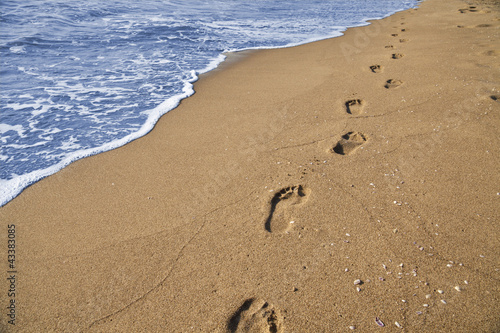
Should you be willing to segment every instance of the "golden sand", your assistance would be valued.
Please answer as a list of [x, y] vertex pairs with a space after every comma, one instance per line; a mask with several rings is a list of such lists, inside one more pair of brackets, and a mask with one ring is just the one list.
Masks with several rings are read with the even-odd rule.
[[410, 332], [499, 332], [500, 236], [498, 221], [500, 216], [500, 113], [499, 90], [500, 18], [497, 1], [468, 3], [458, 0], [427, 0], [417, 9], [405, 11], [366, 26], [347, 30], [344, 36], [291, 48], [234, 54], [218, 69], [203, 76], [195, 85], [196, 93], [163, 117], [151, 133], [121, 148], [81, 160], [26, 189], [21, 195], [0, 209], [3, 225], [0, 239], [1, 268], [7, 278], [7, 225], [15, 225], [16, 248], [15, 299], [15, 326], [8, 323], [10, 281], [3, 277], [0, 284], [1, 330], [19, 332], [335, 332], [388, 330]]

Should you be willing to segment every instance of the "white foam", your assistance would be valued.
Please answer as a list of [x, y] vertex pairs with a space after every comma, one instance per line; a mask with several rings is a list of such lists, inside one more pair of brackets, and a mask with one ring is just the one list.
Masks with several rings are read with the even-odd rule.
[[[227, 56], [220, 54], [206, 62], [207, 58], [187, 52], [182, 53], [168, 52], [169, 43], [176, 43], [188, 40], [193, 42], [203, 49], [208, 42], [222, 45], [223, 53], [255, 49], [268, 49], [290, 47], [342, 35], [347, 28], [341, 21], [325, 30], [324, 22], [312, 15], [304, 25], [299, 21], [279, 18], [275, 21], [250, 14], [240, 17], [236, 20], [223, 20], [228, 16], [220, 15], [221, 19], [196, 22], [198, 27], [189, 25], [190, 18], [173, 15], [164, 17], [153, 10], [154, 15], [143, 17], [128, 14], [117, 17], [101, 17], [99, 23], [106, 29], [115, 29], [112, 35], [103, 35], [102, 41], [110, 42], [122, 39], [125, 46], [142, 45], [134, 49], [138, 53], [129, 53], [133, 48], [123, 50], [123, 45], [104, 45], [90, 60], [83, 55], [68, 53], [48, 63], [26, 63], [16, 66], [18, 70], [37, 79], [29, 92], [18, 96], [27, 100], [7, 104], [13, 111], [31, 108], [28, 126], [32, 129], [27, 132], [22, 125], [0, 124], [0, 132], [15, 131], [19, 137], [38, 131], [37, 135], [42, 141], [26, 144], [11, 143], [7, 147], [23, 149], [45, 145], [51, 139], [56, 146], [32, 154], [48, 154], [48, 160], [63, 157], [56, 165], [15, 176], [9, 180], [0, 180], [0, 207], [20, 193], [27, 186], [63, 168], [75, 160], [119, 147], [148, 133], [162, 115], [178, 106], [181, 100], [194, 94], [193, 85], [200, 75], [216, 68]], [[77, 136], [58, 138], [55, 134], [63, 131], [67, 133], [72, 130], [71, 125], [66, 123], [55, 130], [45, 128], [47, 120], [58, 122], [75, 113], [87, 120], [92, 119], [92, 129], [84, 133], [83, 139], [93, 136], [117, 135], [121, 133], [119, 120], [106, 117], [120, 111], [120, 119], [132, 118], [134, 110], [130, 111], [133, 106], [139, 107], [139, 103], [129, 103], [141, 97], [140, 108], [148, 109], [139, 113], [146, 119], [142, 125], [126, 124], [133, 133], [94, 148], [83, 149]], [[140, 25], [170, 29], [174, 27], [192, 27], [202, 35], [194, 36], [181, 29], [176, 35], [161, 35], [160, 41], [152, 37], [149, 43], [168, 43], [151, 52], [134, 34]], [[225, 31], [230, 31], [233, 47], [227, 47], [218, 39], [221, 32], [226, 39]], [[217, 2], [206, 7], [219, 6], [220, 13], [226, 13], [226, 8], [236, 10], [231, 3]], [[40, 71], [36, 66], [48, 68], [71, 68], [70, 74], [61, 75], [60, 71]], [[42, 88], [49, 96], [35, 101], [32, 92]], [[80, 68], [92, 68], [102, 66], [102, 72], [81, 72]], [[9, 48], [12, 53], [26, 53], [25, 46]], [[209, 38], [203, 35], [204, 28], [218, 30]], [[366, 25], [375, 18], [363, 18], [356, 26]], [[58, 104], [62, 96], [78, 103]], [[53, 119], [45, 116], [52, 108], [57, 112]], [[248, 46], [254, 39], [263, 46]], [[85, 45], [83, 41], [71, 40], [77, 46]], [[321, 33], [314, 33], [314, 26], [321, 27]], [[182, 3], [168, 4], [182, 8]], [[55, 84], [42, 86], [46, 80]], [[5, 161], [10, 158], [0, 155], [0, 160]], [[145, 96], [150, 98], [149, 104], [144, 102]], [[174, 95], [165, 99], [165, 92]], [[144, 106], [153, 104], [158, 103], [156, 107]], [[169, 67], [178, 70], [169, 72]], [[188, 68], [196, 68], [187, 73]], [[121, 103], [108, 103], [114, 100]], [[139, 90], [142, 94], [134, 94]]]
[[[185, 82], [183, 89], [183, 94], [171, 97], [153, 109], [142, 112], [148, 114], [148, 119], [144, 125], [136, 132], [129, 135], [123, 138], [106, 144], [96, 148], [81, 150], [71, 153], [58, 163], [47, 168], [30, 172], [22, 175], [15, 175], [12, 179], [8, 180], [0, 179], [0, 207], [6, 204], [21, 193], [25, 188], [38, 181], [60, 170], [76, 160], [120, 147], [146, 134], [151, 130], [162, 115], [178, 106], [181, 100], [192, 95], [194, 92], [192, 82], [197, 81], [197, 75], [193, 70], [191, 73], [192, 76], [189, 82]], [[22, 149], [30, 147], [27, 145], [17, 145], [17, 148]], [[41, 142], [31, 146], [41, 145], [44, 142]]]
[[12, 125], [1, 123], [0, 124], [0, 134], [4, 134], [10, 131], [14, 131], [17, 132], [18, 136], [23, 137], [25, 137], [24, 133], [25, 131], [22, 125]]
[[26, 51], [25, 46], [14, 46], [9, 48], [10, 52], [18, 54], [22, 53], [26, 53]]

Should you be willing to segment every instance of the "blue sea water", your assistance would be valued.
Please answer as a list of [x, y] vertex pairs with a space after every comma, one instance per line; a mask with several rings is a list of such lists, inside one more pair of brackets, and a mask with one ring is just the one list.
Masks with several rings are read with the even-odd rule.
[[314, 0], [310, 1], [288, 0], [155, 0], [84, 0], [0, 0], [0, 206], [4, 205], [32, 183], [59, 170], [77, 159], [121, 146], [149, 132], [159, 117], [177, 106], [180, 100], [194, 94], [192, 84], [200, 74], [215, 68], [225, 57], [222, 53], [248, 49], [286, 47], [341, 35], [346, 28], [365, 24], [368, 19], [383, 18], [395, 12], [416, 6], [418, 0]]

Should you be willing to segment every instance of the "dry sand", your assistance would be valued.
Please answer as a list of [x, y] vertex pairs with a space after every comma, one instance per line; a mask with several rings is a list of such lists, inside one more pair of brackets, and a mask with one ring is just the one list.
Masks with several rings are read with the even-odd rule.
[[0, 235], [2, 276], [7, 277], [7, 225], [15, 224], [15, 326], [8, 323], [10, 281], [3, 277], [0, 284], [1, 326], [6, 332], [269, 332], [369, 332], [379, 330], [413, 332], [492, 332], [500, 330], [500, 234], [499, 229], [500, 201], [500, 90], [500, 18], [497, 1], [467, 3], [458, 0], [427, 0], [417, 9], [402, 12], [368, 26], [348, 30], [345, 36], [291, 48], [230, 55], [231, 60], [195, 83], [196, 94], [163, 117], [151, 133], [121, 148], [76, 162], [25, 190], [19, 197], [0, 209], [2, 228]]

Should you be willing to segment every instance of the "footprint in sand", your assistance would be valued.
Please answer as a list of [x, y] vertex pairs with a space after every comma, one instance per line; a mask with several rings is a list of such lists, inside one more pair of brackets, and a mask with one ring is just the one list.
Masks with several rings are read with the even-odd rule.
[[396, 54], [392, 54], [392, 59], [399, 59], [405, 56], [403, 55], [405, 54], [398, 53], [394, 53]]
[[397, 37], [400, 35], [398, 34], [394, 33], [396, 34], [391, 34], [392, 37]]
[[284, 188], [279, 192], [274, 195], [270, 203], [269, 215], [268, 216], [265, 223], [265, 228], [268, 232], [275, 233], [280, 233], [288, 231], [292, 225], [289, 214], [289, 209], [293, 206], [302, 204], [306, 202], [311, 191], [301, 185]]
[[392, 45], [388, 45], [384, 47], [387, 49], [392, 49], [395, 47]]
[[479, 11], [476, 6], [470, 6], [466, 8], [459, 9], [459, 12], [463, 14], [470, 12], [477, 12]]
[[403, 83], [403, 81], [399, 80], [390, 79], [386, 81], [385, 88], [390, 89], [396, 88], [402, 85]]
[[272, 305], [260, 299], [248, 299], [243, 304], [233, 315], [228, 322], [227, 327], [227, 333], [241, 333], [245, 332], [252, 333], [283, 333], [283, 319], [279, 311]]
[[480, 24], [478, 25], [467, 26], [461, 25], [457, 25], [458, 28], [466, 28], [470, 29], [483, 28], [490, 28], [495, 26], [491, 24]]
[[349, 100], [345, 102], [346, 109], [347, 113], [354, 115], [358, 115], [362, 113], [363, 110], [366, 103], [363, 100], [359, 99], [352, 99], [354, 100]]
[[500, 54], [499, 50], [488, 50], [490, 51], [483, 52], [482, 55], [489, 56], [491, 56], [496, 57], [500, 55]]
[[491, 95], [490, 98], [495, 101], [498, 102], [500, 101], [500, 95]]
[[479, 13], [483, 14], [485, 13], [489, 13], [492, 11], [488, 10], [481, 10], [479, 9], [475, 6], [470, 6], [466, 8], [459, 9], [459, 12], [463, 14], [472, 13]]
[[370, 70], [374, 73], [381, 73], [383, 70], [383, 66], [379, 65], [372, 65], [371, 67], [370, 65]]
[[367, 141], [366, 137], [363, 133], [354, 131], [353, 132], [349, 132], [342, 136], [341, 140], [337, 142], [336, 146], [332, 149], [335, 153], [343, 155], [349, 155], [356, 151], [360, 147]]
[[400, 43], [404, 43], [410, 41], [407, 39], [400, 39], [399, 41]]

